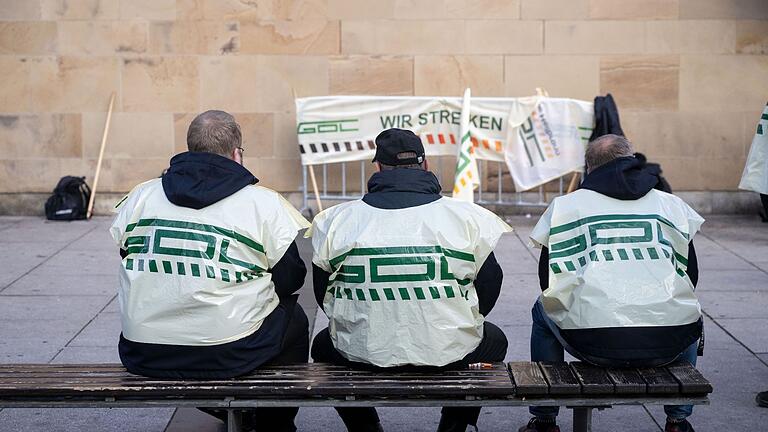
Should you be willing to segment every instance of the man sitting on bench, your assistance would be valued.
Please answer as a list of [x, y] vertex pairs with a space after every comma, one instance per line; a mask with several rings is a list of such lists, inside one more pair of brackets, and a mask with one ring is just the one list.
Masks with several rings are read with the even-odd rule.
[[[694, 290], [698, 277], [697, 262], [692, 240], [703, 222], [702, 218], [678, 197], [653, 189], [659, 182], [658, 176], [644, 169], [633, 155], [631, 143], [622, 136], [605, 135], [588, 144], [586, 152], [587, 175], [578, 191], [555, 199], [538, 222], [530, 236], [534, 244], [542, 249], [539, 265], [539, 276], [542, 293], [532, 310], [531, 357], [533, 361], [564, 361], [564, 349], [578, 359], [600, 366], [660, 366], [680, 358], [696, 365], [697, 343], [702, 331], [701, 311]], [[555, 422], [559, 407], [531, 407], [530, 411], [535, 417], [519, 432], [560, 432]], [[692, 412], [692, 406], [664, 406], [667, 417], [665, 432], [686, 432], [694, 430], [686, 419]]]
[[[196, 116], [187, 132], [188, 151], [172, 157], [168, 171], [162, 177], [139, 185], [116, 206], [117, 215], [110, 231], [120, 248], [122, 259], [119, 296], [122, 319], [122, 332], [119, 342], [119, 356], [129, 372], [150, 377], [184, 379], [212, 379], [229, 378], [245, 374], [264, 364], [306, 363], [308, 356], [308, 321], [294, 294], [303, 284], [306, 270], [294, 240], [299, 230], [309, 227], [308, 222], [276, 192], [255, 185], [258, 180], [243, 166], [240, 127], [231, 115], [220, 111], [209, 111]], [[298, 408], [258, 408], [244, 422], [258, 418], [258, 428], [273, 431], [295, 431], [294, 418]]]
[[[320, 332], [313, 342], [312, 357], [316, 361], [369, 369], [390, 368], [400, 371], [417, 370], [424, 367], [466, 368], [469, 363], [503, 361], [508, 342], [502, 331], [484, 319], [497, 301], [502, 281], [502, 271], [492, 252], [501, 235], [512, 229], [494, 214], [476, 205], [441, 196], [439, 180], [428, 169], [421, 139], [410, 131], [389, 128], [376, 137], [375, 161], [380, 169], [368, 181], [368, 192], [362, 199], [335, 206], [317, 215], [311, 229], [313, 248], [313, 283], [317, 300], [330, 319], [329, 328]], [[355, 432], [382, 430], [375, 408], [337, 408], [348, 430]], [[465, 431], [468, 424], [475, 425], [481, 408], [443, 408], [439, 431]]]

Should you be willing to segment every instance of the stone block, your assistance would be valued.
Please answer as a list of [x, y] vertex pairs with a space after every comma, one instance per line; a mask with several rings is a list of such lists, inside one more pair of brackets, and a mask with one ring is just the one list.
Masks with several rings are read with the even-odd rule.
[[466, 22], [466, 52], [474, 54], [538, 54], [543, 52], [544, 46], [543, 22], [539, 21], [499, 20], [474, 20]]
[[768, 54], [768, 20], [742, 20], [734, 22], [735, 42], [735, 52], [739, 54]]
[[395, 3], [396, 0], [328, 0], [328, 17], [331, 19], [355, 20], [366, 19], [390, 19], [394, 17]]
[[[725, 54], [733, 53], [735, 44], [735, 30], [736, 26], [734, 21], [716, 20], [703, 21], [699, 20], [681, 20], [665, 21], [646, 21], [646, 51], [653, 53], [696, 53]], [[749, 26], [744, 25], [743, 29], [747, 30]], [[749, 35], [749, 31], [744, 32]], [[745, 41], [745, 45], [750, 43]]]
[[30, 87], [30, 62], [29, 58], [9, 56], [0, 56], [0, 76], [4, 77], [4, 81], [15, 83], [12, 85], [4, 85], [0, 86], [0, 112], [25, 112], [30, 111], [30, 99], [29, 95]]
[[257, 3], [257, 11], [259, 19], [268, 20], [293, 20], [324, 19], [328, 17], [328, 0], [266, 0]]
[[404, 20], [421, 19], [425, 20], [434, 19], [454, 19], [458, 17], [465, 19], [520, 19], [520, 0], [395, 0], [394, 15], [395, 19]]
[[0, 1], [0, 21], [11, 21], [34, 20], [40, 19], [41, 15], [41, 8], [38, 1], [1, 0]]
[[653, 157], [653, 162], [659, 163], [663, 168], [663, 174], [674, 190], [701, 190], [706, 188], [703, 185], [700, 166], [698, 164], [698, 159], [694, 156], [686, 157]]
[[328, 0], [265, 0], [261, 1], [223, 0], [177, 0], [177, 20], [239, 20], [240, 22], [264, 20], [289, 20], [322, 19], [327, 18]]
[[527, 96], [535, 94], [537, 86], [544, 89], [553, 97], [569, 97], [591, 101], [600, 89], [600, 77], [599, 60], [598, 56], [573, 56], [547, 55], [545, 56], [506, 56], [504, 69], [505, 91], [506, 96]]
[[325, 57], [315, 56], [240, 56], [236, 57], [203, 58], [201, 66], [201, 109], [221, 109], [231, 112], [279, 112], [292, 111], [294, 107], [294, 96], [303, 97], [328, 94], [328, 61]]
[[11, 54], [41, 55], [52, 54], [56, 53], [57, 41], [57, 31], [55, 22], [45, 22], [41, 21], [35, 22], [29, 21], [27, 22], [0, 22], [0, 55]]
[[[650, 159], [661, 157], [679, 157], [740, 158], [746, 155], [743, 144], [745, 140], [744, 129], [739, 127], [742, 117], [739, 113], [705, 112], [692, 113], [678, 112], [630, 112], [621, 114], [622, 124], [625, 134], [633, 143], [638, 151], [644, 152]], [[673, 189], [682, 189], [673, 185]], [[618, 102], [621, 109], [621, 102]]]
[[176, 0], [120, 0], [119, 9], [119, 14], [121, 19], [135, 19], [158, 20], [174, 20], [176, 17]]
[[416, 56], [414, 65], [415, 95], [439, 96], [450, 95], [459, 96], [463, 94], [465, 88], [471, 87], [473, 96], [498, 96], [504, 93], [504, 60], [502, 56]]
[[768, 18], [768, 8], [763, 0], [679, 0], [679, 17], [682, 19], [764, 19]]
[[591, 19], [645, 19], [649, 20], [666, 19], [678, 19], [679, 4], [677, 0], [590, 0], [589, 7], [589, 14]]
[[[134, 113], [118, 112], [113, 114], [111, 121], [107, 144], [105, 150], [105, 158], [112, 159], [129, 159], [153, 157], [168, 158], [173, 154], [173, 115], [169, 113]], [[83, 117], [83, 146], [84, 156], [88, 158], [97, 158], [99, 153], [105, 120], [106, 113], [85, 113]]]
[[528, 19], [567, 20], [575, 20], [588, 18], [589, 12], [588, 0], [521, 0], [521, 19]]
[[[463, 54], [469, 38], [464, 27], [473, 21], [449, 20], [420, 20], [416, 21], [370, 20], [353, 21], [342, 21], [341, 33], [343, 54], [394, 54], [398, 55], [417, 54]], [[521, 25], [518, 29], [528, 29], [528, 25]], [[516, 33], [514, 29], [510, 32]]]
[[[123, 59], [122, 78], [123, 110], [129, 111], [176, 112], [188, 112], [197, 110], [199, 89], [198, 60], [194, 57], [142, 57]], [[217, 86], [226, 77], [222, 76], [216, 82]]]
[[115, 92], [119, 95], [116, 100], [116, 110], [120, 108], [120, 75], [118, 59], [109, 57], [80, 57], [63, 56], [59, 57], [41, 57], [28, 59], [30, 71], [29, 76], [29, 84], [30, 110], [40, 112], [91, 112], [106, 111], [111, 93]]
[[107, 173], [111, 178], [111, 184], [105, 185], [104, 192], [121, 192], [125, 193], [131, 190], [137, 185], [143, 182], [160, 177], [162, 173], [168, 166], [169, 158], [143, 158], [139, 159], [116, 159], [111, 161], [111, 165]]
[[144, 53], [147, 49], [148, 27], [146, 22], [132, 21], [64, 21], [59, 23], [59, 52], [63, 54], [80, 55], [103, 55], [126, 54], [137, 54]]
[[41, 0], [41, 15], [44, 20], [66, 20], [117, 19], [119, 15], [119, 0]]
[[643, 22], [635, 21], [546, 21], [545, 26], [545, 53], [580, 54], [613, 54], [636, 53], [643, 52], [645, 31]]
[[698, 187], [707, 190], [713, 190], [732, 191], [737, 189], [747, 157], [724, 157], [716, 158], [698, 157], [697, 160], [701, 177], [701, 183]]
[[676, 110], [678, 105], [678, 88], [679, 58], [675, 56], [636, 56], [603, 57], [600, 63], [600, 94], [612, 93], [618, 105], [625, 110]]
[[351, 95], [358, 94], [383, 95], [414, 95], [414, 58], [405, 56], [368, 56], [354, 55], [348, 56], [330, 57], [329, 62], [329, 90], [331, 94]]
[[[260, 179], [259, 185], [278, 191], [285, 192], [297, 191], [300, 189], [302, 180], [301, 163], [299, 159], [281, 159], [271, 158], [269, 159], [260, 159], [257, 161], [247, 161], [246, 166], [250, 168], [255, 176]], [[252, 163], [257, 162], [257, 164]]]
[[236, 53], [240, 51], [240, 24], [236, 21], [207, 21], [160, 21], [150, 23], [149, 32], [149, 52], [153, 54], [205, 54], [212, 55]]
[[287, 159], [296, 159], [300, 158], [297, 134], [297, 126], [295, 113], [274, 113], [273, 138], [273, 154], [276, 158]]
[[725, 55], [717, 56], [695, 55], [683, 55], [680, 61], [680, 110], [687, 111], [748, 111], [765, 105], [765, 96], [768, 92], [768, 56], [751, 56]]
[[41, 114], [39, 115], [0, 115], [0, 148], [4, 148], [2, 157], [6, 159], [20, 158], [49, 157], [78, 157], [82, 156], [81, 133], [81, 114]]
[[290, 21], [282, 21], [264, 21], [243, 23], [240, 28], [241, 38], [241, 52], [249, 54], [338, 54], [340, 49], [340, 21], [312, 20]]

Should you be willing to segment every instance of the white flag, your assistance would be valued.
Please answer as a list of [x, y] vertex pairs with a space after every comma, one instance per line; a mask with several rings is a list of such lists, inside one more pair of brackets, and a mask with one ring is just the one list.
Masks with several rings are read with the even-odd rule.
[[479, 174], [473, 147], [471, 140], [470, 125], [470, 104], [471, 92], [468, 87], [464, 92], [460, 122], [460, 144], [458, 150], [457, 165], [456, 169], [453, 193], [453, 197], [462, 200], [470, 202], [474, 202], [474, 190], [479, 186]]

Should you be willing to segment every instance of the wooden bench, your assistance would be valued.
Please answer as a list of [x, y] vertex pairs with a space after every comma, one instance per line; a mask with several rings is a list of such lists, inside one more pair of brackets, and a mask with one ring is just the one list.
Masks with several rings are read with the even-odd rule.
[[489, 369], [448, 371], [431, 373], [395, 373], [352, 370], [343, 367], [317, 363], [261, 369], [241, 378], [222, 380], [157, 380], [130, 374], [119, 364], [54, 365], [36, 364], [0, 365], [0, 408], [140, 407], [208, 407], [228, 410], [228, 431], [240, 431], [242, 409], [257, 407], [298, 406], [302, 407], [363, 406], [409, 407], [418, 406], [526, 406], [534, 405], [565, 406], [573, 409], [575, 432], [591, 431], [591, 411], [617, 405], [662, 404], [707, 404], [712, 387], [698, 371], [687, 363], [678, 363], [667, 367], [639, 369], [604, 369], [581, 363], [547, 363], [513, 362], [506, 365], [499, 362]]

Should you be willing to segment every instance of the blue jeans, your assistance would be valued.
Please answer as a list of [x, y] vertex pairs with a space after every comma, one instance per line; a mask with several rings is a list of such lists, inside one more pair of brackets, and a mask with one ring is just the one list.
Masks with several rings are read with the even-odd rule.
[[[532, 308], [531, 361], [564, 361], [564, 349], [579, 360], [587, 360], [584, 356], [567, 344], [560, 334], [559, 329], [544, 312], [543, 305], [539, 299]], [[663, 408], [669, 419], [684, 419], [691, 415], [693, 409], [692, 405], [668, 405]], [[556, 406], [533, 406], [529, 408], [531, 414], [537, 417], [548, 418], [557, 417], [560, 408]], [[679, 355], [678, 359], [688, 361], [695, 367], [697, 358], [697, 341]]]

